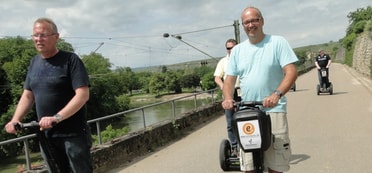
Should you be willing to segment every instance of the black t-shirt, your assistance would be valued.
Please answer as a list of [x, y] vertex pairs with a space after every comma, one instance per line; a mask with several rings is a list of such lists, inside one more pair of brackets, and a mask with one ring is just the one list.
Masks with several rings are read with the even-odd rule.
[[[39, 120], [44, 116], [51, 116], [57, 113], [70, 101], [75, 94], [75, 89], [84, 86], [89, 86], [89, 78], [85, 68], [80, 58], [74, 53], [63, 51], [59, 51], [56, 55], [50, 58], [44, 59], [39, 55], [36, 56], [31, 60], [24, 86], [24, 88], [33, 92], [35, 99], [36, 112]], [[79, 111], [69, 118], [58, 124], [46, 133], [50, 136], [74, 136], [84, 131], [87, 123], [86, 112], [86, 107], [84, 106]]]
[[326, 67], [328, 63], [329, 60], [331, 59], [329, 55], [327, 54], [322, 55], [324, 56], [319, 55], [316, 57], [316, 61], [320, 67]]

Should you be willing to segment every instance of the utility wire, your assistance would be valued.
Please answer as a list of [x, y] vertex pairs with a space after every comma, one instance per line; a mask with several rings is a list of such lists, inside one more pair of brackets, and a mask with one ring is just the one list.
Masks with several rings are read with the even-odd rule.
[[211, 28], [199, 30], [194, 31], [186, 32], [175, 34], [173, 35], [191, 34], [189, 33], [192, 33], [201, 32], [210, 30], [219, 29], [227, 27], [230, 27], [234, 25], [225, 25], [227, 26], [223, 26]]

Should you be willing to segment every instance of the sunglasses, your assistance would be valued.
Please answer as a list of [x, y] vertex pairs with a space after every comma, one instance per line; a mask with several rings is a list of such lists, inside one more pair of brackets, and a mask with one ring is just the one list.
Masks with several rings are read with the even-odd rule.
[[227, 50], [230, 50], [234, 47], [226, 47]]

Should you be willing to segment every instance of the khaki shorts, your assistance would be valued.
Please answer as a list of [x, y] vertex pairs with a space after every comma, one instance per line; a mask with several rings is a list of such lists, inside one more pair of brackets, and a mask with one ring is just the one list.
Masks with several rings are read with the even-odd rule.
[[[264, 156], [264, 163], [265, 169], [269, 168], [276, 171], [281, 172], [285, 172], [289, 170], [289, 164], [291, 153], [290, 142], [288, 130], [288, 124], [287, 120], [286, 113], [268, 113], [271, 119], [272, 129], [273, 138], [272, 143], [268, 150], [265, 151]], [[240, 150], [240, 166], [242, 171], [250, 171], [254, 170], [253, 158], [251, 153], [246, 153], [242, 150]]]

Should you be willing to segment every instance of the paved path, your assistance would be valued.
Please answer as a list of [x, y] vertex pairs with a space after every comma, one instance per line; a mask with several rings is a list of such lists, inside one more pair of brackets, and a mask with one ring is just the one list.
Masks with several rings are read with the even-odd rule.
[[[334, 95], [323, 94], [318, 96], [316, 92], [317, 78], [316, 69], [299, 77], [297, 81], [297, 92], [288, 92], [287, 96], [289, 101], [288, 110], [288, 115], [292, 147], [291, 168], [290, 173], [336, 173], [369, 172], [372, 170], [372, 90], [372, 83], [370, 79], [360, 76], [353, 70], [341, 64], [332, 64], [330, 71], [330, 79], [334, 86]], [[226, 137], [225, 126], [225, 120], [223, 116], [213, 121], [182, 139], [129, 165], [126, 165], [110, 172], [115, 173], [209, 173], [220, 173], [224, 172], [220, 169], [218, 154], [220, 141]]]

